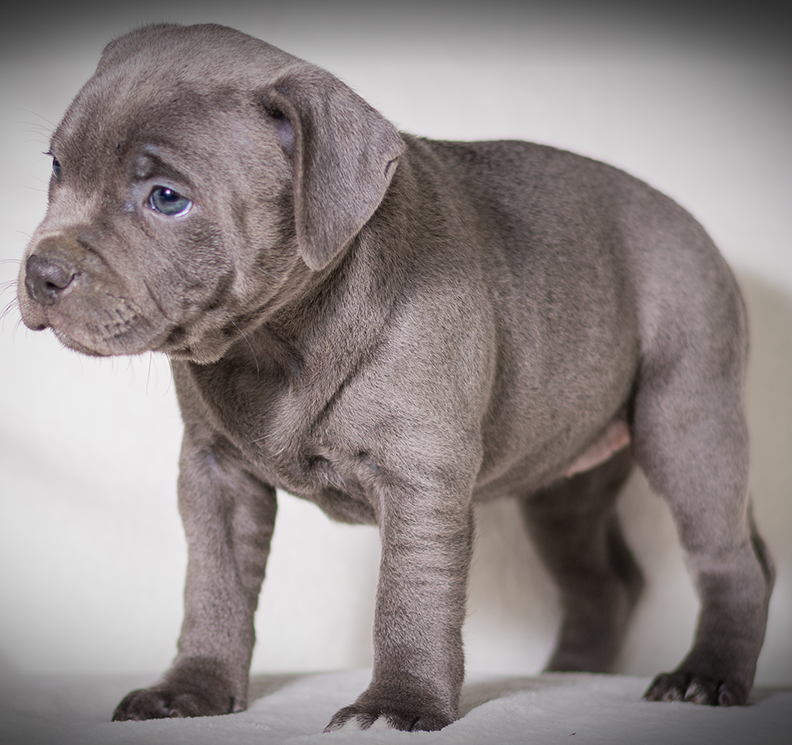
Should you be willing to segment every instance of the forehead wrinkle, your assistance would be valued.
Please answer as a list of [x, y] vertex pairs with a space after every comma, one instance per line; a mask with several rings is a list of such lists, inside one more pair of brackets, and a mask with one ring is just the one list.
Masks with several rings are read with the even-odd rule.
[[[239, 104], [239, 92], [253, 93], [265, 82], [298, 60], [291, 55], [258, 39], [239, 32], [212, 25], [184, 26], [164, 24], [139, 29], [116, 39], [106, 47], [93, 77], [85, 84], [65, 116], [61, 127], [67, 127], [77, 113], [92, 108], [95, 115], [89, 127], [83, 127], [78, 136], [89, 148], [96, 150], [106, 143], [106, 147], [115, 147], [123, 138], [105, 130], [115, 122], [124, 121], [134, 113], [128, 106], [159, 105], [166, 111], [176, 100], [184, 107], [186, 92], [192, 95], [193, 103], [207, 96], [214, 97], [213, 106], [187, 106], [193, 117], [200, 118], [201, 109], [221, 109], [231, 101], [217, 100], [231, 91], [237, 92], [237, 108]], [[206, 43], [211, 44], [212, 54], [206, 54]]]
[[170, 146], [166, 143], [153, 143], [149, 142], [137, 150], [133, 164], [135, 169], [134, 176], [141, 181], [158, 176], [169, 178], [192, 187], [195, 187], [189, 175], [191, 170], [188, 163], [181, 157], [182, 151], [178, 148]]
[[53, 152], [60, 150], [71, 155], [71, 166], [87, 172], [127, 158], [129, 154], [144, 153], [156, 159], [156, 166], [161, 170], [184, 181], [186, 173], [210, 164], [216, 155], [217, 137], [207, 144], [201, 135], [209, 126], [214, 133], [226, 129], [218, 119], [240, 109], [240, 95], [225, 88], [216, 89], [210, 93], [198, 93], [188, 88], [165, 90], [152, 88], [149, 81], [142, 89], [128, 86], [115, 87], [109, 94], [104, 85], [82, 91], [79, 111], [70, 111], [53, 137]]

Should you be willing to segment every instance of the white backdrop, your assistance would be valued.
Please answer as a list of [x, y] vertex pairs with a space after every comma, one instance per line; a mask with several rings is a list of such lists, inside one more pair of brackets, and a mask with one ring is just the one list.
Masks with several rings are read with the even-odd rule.
[[[548, 143], [613, 163], [668, 193], [698, 217], [731, 261], [746, 294], [754, 337], [748, 400], [753, 444], [753, 484], [758, 520], [777, 560], [779, 573], [757, 683], [792, 685], [792, 210], [792, 68], [779, 25], [761, 14], [743, 19], [723, 7], [715, 14], [679, 8], [639, 14], [627, 4], [457, 3], [234, 3], [172, 2], [128, 4], [34, 7], [4, 21], [0, 46], [3, 106], [0, 115], [0, 282], [5, 282], [0, 309], [9, 306], [0, 330], [0, 664], [36, 673], [159, 673], [175, 653], [186, 552], [176, 508], [175, 482], [181, 428], [166, 358], [156, 356], [95, 361], [62, 349], [50, 334], [31, 333], [19, 325], [13, 283], [28, 236], [45, 211], [48, 133], [94, 67], [105, 41], [143, 22], [170, 20], [186, 23], [213, 21], [235, 26], [333, 71], [407, 132], [442, 138], [476, 139], [514, 137]], [[370, 632], [379, 548], [375, 529], [334, 525], [313, 506], [283, 495], [268, 575], [258, 614], [253, 671], [319, 670], [370, 665]], [[512, 504], [498, 502], [482, 510], [466, 632], [468, 666], [478, 670], [528, 675], [542, 669], [559, 617], [554, 591], [522, 533]], [[697, 607], [665, 507], [636, 476], [621, 501], [627, 534], [650, 581], [620, 663], [620, 671], [646, 676], [675, 665], [689, 646]]]

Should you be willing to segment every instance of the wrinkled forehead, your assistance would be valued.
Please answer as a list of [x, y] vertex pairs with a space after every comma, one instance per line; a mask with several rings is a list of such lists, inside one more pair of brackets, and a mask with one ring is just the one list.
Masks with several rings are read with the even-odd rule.
[[110, 43], [103, 54], [95, 74], [85, 85], [69, 108], [53, 138], [54, 147], [78, 144], [85, 154], [105, 154], [108, 149], [117, 150], [132, 140], [165, 141], [177, 131], [180, 137], [189, 136], [191, 130], [205, 127], [208, 120], [238, 108], [251, 100], [255, 91], [274, 79], [281, 71], [298, 60], [281, 50], [239, 32], [216, 26], [183, 27], [166, 25], [142, 28]]

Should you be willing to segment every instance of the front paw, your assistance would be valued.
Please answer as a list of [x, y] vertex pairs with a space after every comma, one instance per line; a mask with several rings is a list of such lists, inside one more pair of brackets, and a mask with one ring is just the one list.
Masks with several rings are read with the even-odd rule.
[[438, 731], [454, 721], [456, 717], [451, 711], [440, 706], [433, 706], [428, 697], [415, 697], [414, 701], [407, 700], [402, 696], [378, 697], [365, 694], [354, 704], [346, 707], [336, 713], [324, 731], [329, 732], [345, 729], [358, 730], [381, 729], [394, 729], [404, 731]]
[[676, 672], [659, 674], [643, 697], [648, 701], [658, 701], [671, 702], [680, 701], [704, 705], [721, 706], [743, 705], [748, 701], [749, 689], [745, 686], [735, 681], [713, 679], [687, 672]]
[[116, 708], [112, 717], [113, 721], [142, 720], [165, 718], [176, 718], [195, 717], [228, 714], [235, 710], [234, 701], [225, 695], [213, 696], [194, 691], [174, 691], [167, 688], [154, 688], [134, 690], [125, 696]]
[[240, 690], [238, 696], [234, 696], [229, 676], [225, 672], [221, 663], [203, 658], [193, 658], [180, 661], [167, 673], [161, 683], [150, 688], [131, 691], [119, 704], [113, 715], [113, 721], [138, 720], [165, 718], [177, 718], [222, 715], [246, 709], [244, 691]]

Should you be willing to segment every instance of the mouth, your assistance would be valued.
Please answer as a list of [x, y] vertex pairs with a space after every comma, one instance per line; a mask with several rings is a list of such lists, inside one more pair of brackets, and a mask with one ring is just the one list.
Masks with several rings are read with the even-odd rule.
[[118, 301], [110, 307], [92, 307], [85, 303], [59, 303], [57, 307], [45, 308], [27, 297], [20, 305], [23, 323], [31, 330], [42, 331], [49, 329], [64, 346], [87, 356], [100, 357], [141, 354], [156, 348], [156, 333], [151, 323], [125, 300]]
[[230, 320], [228, 307], [221, 303], [207, 311], [206, 303], [192, 305], [188, 312], [182, 308], [176, 319], [166, 312], [161, 303], [149, 290], [148, 297], [136, 298], [120, 288], [114, 289], [84, 273], [58, 294], [55, 302], [50, 302], [40, 293], [30, 292], [23, 276], [19, 283], [18, 298], [23, 322], [30, 330], [41, 331], [50, 329], [63, 346], [84, 355], [95, 357], [132, 356], [149, 352], [161, 352], [175, 359], [207, 365], [220, 359], [230, 346], [245, 336], [239, 331], [246, 323]]
[[[58, 340], [66, 347], [84, 355], [95, 357], [105, 357], [112, 356], [110, 353], [97, 350], [86, 346], [70, 337], [63, 332], [53, 327], [50, 327]], [[48, 327], [44, 327], [36, 330], [42, 330]]]
[[22, 320], [26, 327], [34, 331], [50, 330], [63, 346], [84, 355], [94, 357], [133, 356], [149, 352], [161, 352], [173, 358], [205, 364], [216, 361], [234, 339], [232, 335], [212, 326], [190, 330], [190, 323], [172, 323], [158, 324], [136, 309], [132, 301], [116, 298], [111, 306], [97, 307], [87, 296], [64, 298], [55, 306], [46, 308], [22, 293], [19, 297]]

